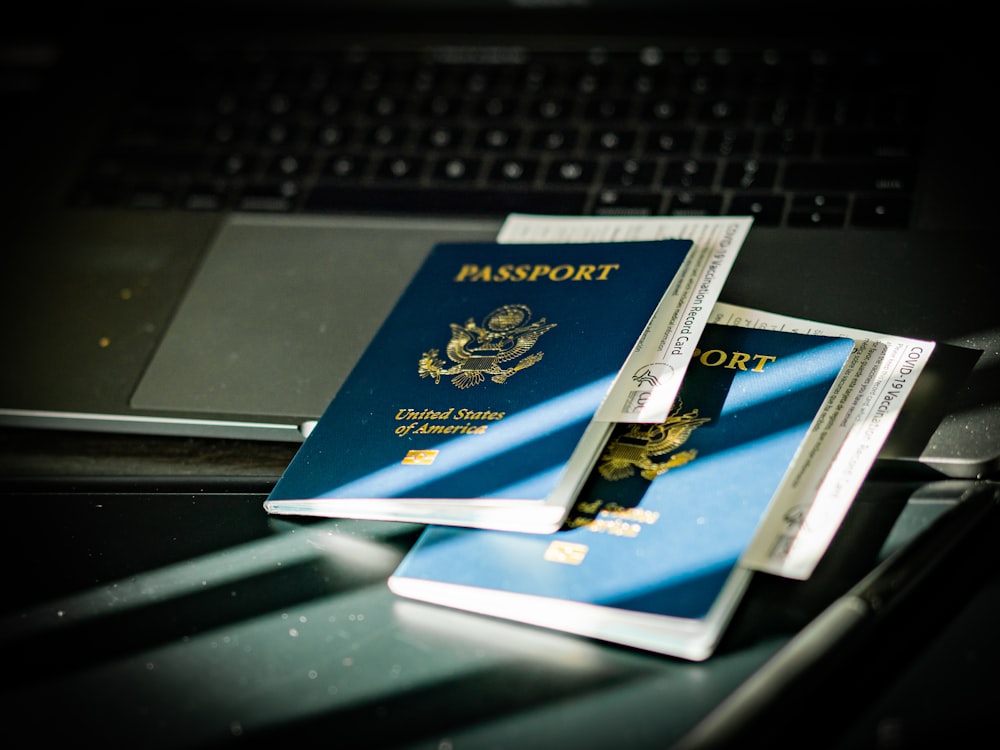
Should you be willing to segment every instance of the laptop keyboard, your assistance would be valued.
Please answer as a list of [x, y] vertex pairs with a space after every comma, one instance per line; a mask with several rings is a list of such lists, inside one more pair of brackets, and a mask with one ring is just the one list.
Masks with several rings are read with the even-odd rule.
[[909, 224], [922, 125], [913, 70], [883, 56], [813, 50], [744, 52], [720, 48], [671, 52], [652, 46], [630, 51], [531, 52], [521, 48], [444, 47], [417, 52], [352, 49], [311, 53], [270, 51], [238, 56], [208, 51], [139, 76], [72, 197], [77, 206], [123, 206], [145, 210], [254, 211], [290, 213], [448, 213], [472, 216], [502, 216], [513, 211], [556, 214], [753, 215], [758, 226], [905, 228]]

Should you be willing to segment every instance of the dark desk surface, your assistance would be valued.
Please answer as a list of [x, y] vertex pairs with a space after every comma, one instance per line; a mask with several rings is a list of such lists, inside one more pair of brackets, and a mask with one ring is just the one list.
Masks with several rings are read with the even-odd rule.
[[[267, 490], [294, 452], [294, 445], [9, 430], [0, 432], [0, 491], [6, 512], [2, 550], [7, 591], [0, 609], [0, 657], [4, 666], [0, 705], [8, 731], [56, 743], [94, 740], [120, 747], [202, 748], [225, 744], [294, 747], [297, 741], [366, 748], [668, 748], [768, 659], [817, 612], [864, 574], [888, 548], [924, 528], [940, 507], [908, 501], [916, 482], [874, 479], [864, 488], [820, 570], [805, 584], [759, 575], [716, 656], [696, 664], [394, 598], [384, 581], [421, 529], [418, 525], [271, 518], [260, 508]], [[1000, 545], [976, 543], [943, 569], [934, 586], [859, 645], [801, 685], [793, 697], [766, 711], [747, 739], [776, 746], [895, 748], [993, 733], [1000, 653]], [[1000, 532], [995, 520], [982, 534], [988, 541]]]

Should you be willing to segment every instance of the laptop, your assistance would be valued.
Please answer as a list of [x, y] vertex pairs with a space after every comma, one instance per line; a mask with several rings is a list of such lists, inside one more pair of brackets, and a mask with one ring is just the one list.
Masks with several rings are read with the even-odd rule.
[[585, 215], [754, 215], [755, 223], [722, 296], [725, 301], [805, 318], [935, 341], [970, 354], [968, 374], [937, 403], [944, 418], [896, 456], [956, 476], [983, 476], [997, 470], [1000, 436], [1000, 313], [997, 305], [991, 156], [975, 149], [992, 135], [980, 112], [986, 52], [913, 3], [847, 3], [826, 14], [796, 2], [738, 4], [715, 0], [316, 0], [176, 2], [158, 11], [106, 0], [56, 15], [42, 5], [2, 34], [3, 95], [12, 106], [2, 130], [4, 248], [0, 268], [4, 363], [0, 371], [0, 425], [299, 442], [321, 413], [426, 252], [436, 242], [491, 239], [509, 212]]

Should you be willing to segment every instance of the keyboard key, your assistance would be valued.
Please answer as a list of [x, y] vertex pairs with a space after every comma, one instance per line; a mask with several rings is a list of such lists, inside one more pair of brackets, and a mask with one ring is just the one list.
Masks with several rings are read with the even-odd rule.
[[229, 192], [223, 185], [211, 184], [194, 184], [187, 190], [181, 201], [182, 206], [190, 210], [199, 211], [221, 211], [229, 206]]
[[627, 159], [613, 162], [608, 165], [603, 182], [607, 187], [641, 187], [653, 185], [657, 163], [651, 160]]
[[355, 102], [350, 96], [344, 93], [336, 92], [338, 93], [326, 93], [318, 99], [316, 107], [319, 114], [324, 117], [334, 117], [352, 111]]
[[477, 116], [485, 118], [498, 118], [511, 117], [517, 109], [517, 99], [505, 96], [492, 96], [476, 101], [473, 107], [473, 111]]
[[638, 136], [634, 130], [623, 128], [599, 128], [592, 131], [588, 141], [588, 147], [592, 150], [598, 152], [632, 152]]
[[276, 183], [259, 184], [247, 187], [239, 196], [237, 202], [237, 208], [246, 211], [287, 213], [294, 209], [301, 190], [297, 182], [289, 180]]
[[551, 162], [545, 177], [546, 182], [552, 184], [567, 184], [588, 185], [593, 181], [597, 166], [593, 160], [569, 159], [559, 159]]
[[384, 148], [390, 147], [395, 148], [403, 144], [409, 134], [408, 129], [402, 126], [384, 123], [374, 128], [368, 134], [367, 139], [368, 145]]
[[420, 135], [420, 143], [427, 148], [436, 149], [454, 148], [460, 143], [463, 137], [463, 132], [456, 127], [441, 125], [432, 127]]
[[352, 135], [352, 131], [349, 127], [336, 123], [330, 123], [319, 126], [316, 132], [316, 141], [321, 147], [328, 148], [339, 147], [348, 141]]
[[786, 200], [784, 196], [776, 195], [735, 195], [730, 202], [727, 215], [745, 216], [749, 215], [754, 217], [754, 224], [762, 226], [779, 226], [783, 219]]
[[750, 130], [727, 128], [725, 129], [710, 129], [705, 133], [701, 150], [704, 155], [713, 155], [725, 158], [750, 154], [754, 146], [755, 134]]
[[745, 190], [756, 188], [772, 188], [775, 184], [778, 168], [775, 162], [760, 161], [753, 159], [728, 163], [724, 169], [722, 183], [724, 187]]
[[298, 176], [310, 170], [311, 160], [308, 156], [296, 153], [288, 152], [275, 155], [268, 166], [267, 173], [270, 176], [282, 178], [286, 178]]
[[812, 103], [812, 121], [821, 126], [846, 127], [864, 125], [866, 107], [847, 95], [822, 95], [815, 98]]
[[779, 128], [799, 126], [806, 120], [807, 106], [804, 98], [792, 97], [780, 97], [765, 103], [760, 106], [754, 119], [757, 122]]
[[212, 124], [208, 131], [206, 138], [210, 143], [222, 146], [231, 146], [242, 141], [247, 139], [246, 130], [233, 120], [224, 120]]
[[502, 126], [491, 126], [481, 131], [476, 138], [476, 143], [478, 147], [493, 151], [494, 150], [501, 150], [510, 149], [517, 145], [520, 137], [520, 131], [512, 127]]
[[619, 120], [627, 118], [631, 108], [631, 102], [625, 98], [607, 98], [591, 99], [585, 102], [583, 109], [585, 118], [592, 121]]
[[716, 167], [715, 161], [689, 159], [687, 160], [675, 160], [668, 163], [665, 174], [664, 183], [670, 187], [687, 188], [700, 188], [712, 186]]
[[569, 117], [573, 110], [572, 100], [559, 97], [543, 97], [529, 103], [528, 110], [529, 114], [534, 118], [541, 121], [556, 121]]
[[368, 162], [367, 158], [359, 156], [344, 154], [331, 156], [323, 170], [323, 175], [341, 181], [351, 181], [357, 179], [365, 169]]
[[599, 215], [658, 215], [664, 198], [660, 193], [623, 191], [615, 189], [608, 188], [600, 190], [592, 212]]
[[721, 213], [722, 203], [722, 196], [715, 194], [682, 192], [674, 196], [670, 202], [667, 212], [668, 215], [713, 216]]
[[532, 148], [539, 150], [553, 152], [572, 150], [577, 145], [578, 132], [573, 128], [547, 128], [538, 131], [532, 136], [531, 143]]
[[436, 180], [452, 183], [468, 182], [474, 180], [478, 174], [481, 164], [481, 159], [457, 156], [437, 160], [434, 164], [432, 171], [432, 177]]
[[226, 154], [220, 158], [215, 166], [215, 174], [226, 177], [234, 177], [247, 174], [253, 171], [258, 160], [253, 154], [245, 152], [239, 151]]
[[419, 157], [404, 155], [395, 155], [382, 159], [376, 166], [376, 178], [395, 182], [402, 181], [413, 181], [420, 177], [425, 160]]
[[688, 100], [672, 97], [659, 96], [647, 99], [641, 106], [641, 114], [647, 121], [663, 123], [684, 121], [690, 106]]
[[763, 155], [772, 156], [808, 156], [813, 153], [817, 140], [817, 136], [815, 131], [796, 128], [783, 128], [779, 130], [771, 130], [764, 133], [760, 142], [760, 150]]
[[463, 101], [461, 98], [454, 96], [447, 96], [439, 94], [422, 99], [417, 108], [418, 113], [423, 116], [435, 119], [444, 119], [457, 116], [461, 112]]
[[649, 133], [647, 144], [649, 150], [665, 154], [679, 154], [683, 155], [692, 153], [695, 136], [694, 130], [690, 129], [677, 128], [673, 129], [655, 130]]
[[259, 132], [258, 135], [262, 144], [266, 146], [282, 146], [291, 142], [296, 138], [296, 130], [294, 125], [286, 121], [274, 121], [266, 124]]
[[538, 160], [532, 159], [507, 158], [496, 161], [490, 171], [487, 178], [491, 182], [497, 184], [520, 185], [529, 185], [538, 173], [539, 165]]
[[380, 94], [371, 98], [368, 102], [366, 106], [367, 113], [372, 117], [381, 119], [390, 118], [403, 112], [405, 107], [404, 101], [399, 97], [393, 96], [386, 94]]
[[724, 124], [742, 124], [747, 120], [748, 110], [748, 104], [745, 99], [736, 97], [706, 99], [699, 103], [696, 116], [699, 121], [713, 125]]
[[799, 227], [841, 227], [845, 225], [848, 199], [844, 196], [833, 196], [826, 194], [812, 194], [814, 195], [796, 196], [792, 204], [788, 219], [789, 225]]
[[469, 71], [463, 72], [459, 84], [463, 92], [467, 96], [473, 96], [482, 95], [486, 92], [496, 87], [499, 72], [497, 69], [486, 67], [476, 67]]
[[[668, 85], [666, 74], [660, 71], [653, 72], [648, 70], [642, 70], [634, 75], [631, 79], [629, 86], [634, 93], [643, 97], [656, 94], [666, 89]], [[661, 97], [654, 100], [655, 101], [645, 108], [648, 115], [660, 118], [674, 117], [676, 112], [673, 106], [674, 99]]]
[[864, 195], [857, 198], [854, 204], [851, 223], [855, 226], [877, 228], [905, 228], [910, 222], [911, 201], [908, 197], [883, 195], [877, 196], [870, 196]]

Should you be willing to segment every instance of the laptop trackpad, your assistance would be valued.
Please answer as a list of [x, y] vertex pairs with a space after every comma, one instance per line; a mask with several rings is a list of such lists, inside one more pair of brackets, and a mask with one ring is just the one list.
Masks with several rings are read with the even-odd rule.
[[314, 419], [321, 414], [427, 252], [437, 241], [492, 240], [499, 226], [497, 222], [340, 218], [294, 218], [251, 216], [237, 216], [224, 227], [206, 257], [132, 398], [135, 408], [220, 415], [290, 418], [294, 421]]

